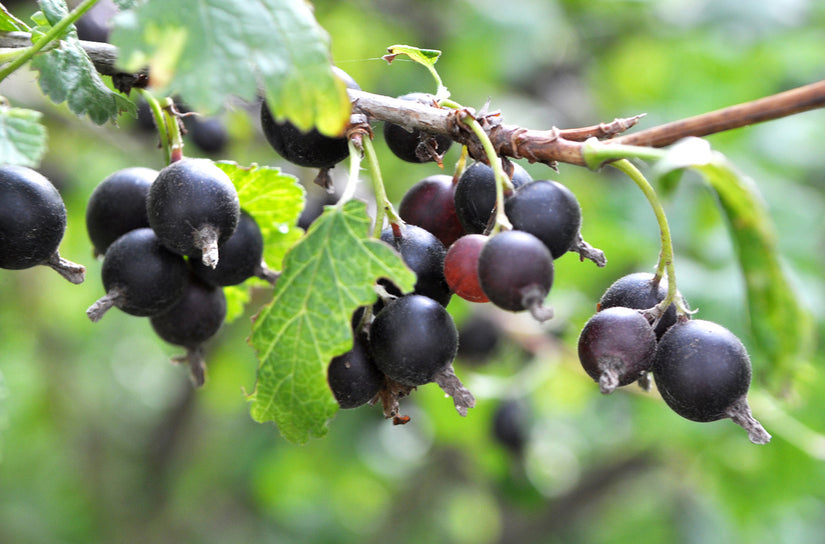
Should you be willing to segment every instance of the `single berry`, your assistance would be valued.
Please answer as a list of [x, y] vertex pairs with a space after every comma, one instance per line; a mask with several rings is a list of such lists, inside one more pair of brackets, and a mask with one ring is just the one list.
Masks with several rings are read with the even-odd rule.
[[188, 136], [197, 147], [202, 151], [209, 154], [214, 154], [222, 152], [227, 146], [229, 139], [229, 134], [225, 124], [222, 120], [216, 117], [201, 117], [195, 115], [184, 117], [184, 121], [187, 131]]
[[481, 234], [470, 234], [461, 237], [452, 244], [447, 251], [444, 261], [444, 275], [450, 289], [458, 296], [471, 302], [482, 303], [490, 301], [480, 285], [478, 273], [478, 261], [481, 252], [489, 237]]
[[479, 365], [489, 361], [499, 344], [502, 332], [497, 323], [492, 319], [480, 313], [475, 313], [461, 323], [458, 329], [459, 337], [459, 347], [457, 356], [464, 362]]
[[75, 27], [77, 32], [77, 37], [81, 40], [108, 43], [112, 25], [111, 19], [118, 13], [118, 9], [112, 0], [100, 0], [80, 17], [75, 23]]
[[[616, 280], [603, 294], [598, 304], [600, 311], [611, 307], [620, 306], [642, 310], [650, 309], [665, 299], [667, 292], [667, 280], [663, 278], [658, 282], [654, 283], [654, 274], [650, 273], [639, 272], [630, 274]], [[653, 328], [659, 340], [666, 330], [676, 322], [676, 310], [675, 305], [671, 304]]]
[[163, 168], [152, 185], [147, 200], [147, 211], [150, 225], [165, 246], [176, 253], [201, 259], [204, 264], [214, 268], [219, 262], [219, 245], [223, 243], [233, 234], [239, 221], [240, 207], [237, 193], [229, 177], [210, 160], [197, 158], [183, 158]]
[[494, 439], [514, 454], [521, 454], [526, 446], [528, 439], [528, 419], [527, 410], [522, 400], [507, 399], [501, 402], [494, 410], [492, 424], [492, 431]]
[[376, 315], [370, 328], [370, 349], [377, 366], [388, 378], [407, 386], [414, 387], [432, 382], [438, 373], [450, 367], [456, 355], [458, 344], [458, 334], [452, 318], [443, 306], [428, 297], [414, 294], [401, 297], [390, 302]]
[[552, 255], [545, 245], [536, 237], [523, 231], [512, 230], [501, 232], [491, 237], [482, 249], [478, 261], [478, 276], [483, 291], [493, 304], [506, 310], [515, 312], [527, 310], [540, 322], [553, 317], [552, 309], [543, 305], [544, 300], [552, 287], [554, 272]]
[[696, 319], [677, 323], [668, 329], [659, 342], [654, 359], [652, 370], [657, 387], [662, 397], [671, 409], [684, 418], [699, 422], [707, 422], [729, 418], [747, 430], [751, 441], [758, 444], [764, 444], [770, 440], [770, 436], [752, 416], [746, 397], [751, 381], [751, 363], [744, 345], [735, 335], [723, 326], [706, 320]]
[[414, 225], [404, 224], [396, 227], [397, 231], [392, 227], [387, 227], [382, 231], [380, 239], [390, 245], [399, 252], [407, 266], [416, 273], [417, 279], [413, 293], [427, 296], [446, 306], [450, 301], [452, 294], [444, 276], [444, 260], [446, 253], [446, 248], [434, 235], [422, 228]]
[[598, 382], [602, 393], [609, 394], [617, 388], [645, 378], [651, 366], [656, 348], [656, 336], [649, 322], [638, 310], [622, 307], [615, 307], [599, 311], [589, 319], [582, 330], [578, 342], [578, 354], [581, 365], [591, 378]]
[[452, 177], [444, 174], [437, 174], [425, 178], [413, 185], [404, 195], [399, 206], [399, 215], [405, 222], [416, 225], [430, 232], [447, 247], [465, 233], [457, 217], [455, 208], [454, 191], [455, 186]]
[[182, 296], [179, 301], [163, 312], [150, 318], [151, 325], [156, 334], [166, 342], [186, 348], [188, 353], [183, 357], [189, 364], [192, 378], [197, 386], [203, 385], [205, 378], [205, 364], [202, 352], [202, 344], [214, 336], [220, 328], [225, 318], [227, 310], [226, 298], [222, 289], [204, 283], [191, 275]]
[[[460, 223], [466, 233], [484, 233], [487, 228], [492, 213], [496, 205], [496, 183], [493, 169], [484, 163], [476, 162], [463, 171], [455, 187], [455, 208]], [[533, 179], [526, 170], [517, 163], [512, 163], [514, 168], [511, 180], [515, 190]]]
[[188, 282], [188, 268], [184, 259], [164, 247], [151, 228], [144, 228], [131, 231], [123, 235], [110, 245], [104, 257], [101, 274], [106, 295], [93, 304], [86, 312], [91, 321], [98, 321], [108, 309], [114, 306], [129, 314], [139, 316], [152, 316], [164, 312], [181, 299]]
[[3, 165], [0, 169], [0, 268], [18, 270], [40, 265], [48, 265], [73, 283], [80, 283], [84, 280], [85, 268], [60, 257], [58, 250], [66, 228], [66, 209], [60, 194], [47, 178], [32, 169], [23, 166]]
[[255, 219], [244, 210], [241, 210], [240, 219], [234, 233], [220, 247], [221, 259], [215, 268], [208, 267], [199, 261], [190, 260], [190, 266], [194, 274], [207, 283], [216, 286], [227, 286], [239, 284], [251, 277], [258, 277], [274, 283], [275, 275], [263, 264], [263, 252], [264, 246], [262, 233]]
[[505, 202], [505, 213], [515, 229], [529, 232], [541, 240], [548, 247], [555, 260], [567, 252], [578, 238], [581, 225], [581, 210], [575, 195], [565, 186], [557, 182], [549, 180], [539, 180], [521, 186]]
[[141, 167], [131, 167], [114, 172], [102, 181], [93, 191], [87, 204], [86, 213], [86, 222], [87, 232], [97, 255], [104, 254], [109, 245], [122, 235], [132, 230], [149, 227], [146, 202], [150, 187], [158, 174], [157, 170]]
[[328, 384], [341, 408], [348, 409], [354, 408], [364, 405], [376, 396], [384, 383], [384, 376], [375, 364], [369, 352], [369, 347], [363, 335], [355, 334], [353, 348], [344, 354], [334, 357], [330, 362], [327, 373]]
[[[452, 143], [451, 139], [442, 135], [432, 135], [418, 129], [409, 130], [402, 126], [385, 121], [383, 129], [384, 137], [388, 147], [398, 158], [411, 163], [421, 163], [433, 161], [440, 162], [442, 157], [449, 149]], [[408, 93], [397, 98], [404, 100], [413, 101], [425, 104], [434, 103], [434, 96], [424, 93]]]
[[[260, 118], [263, 132], [266, 139], [276, 152], [289, 162], [301, 166], [313, 168], [330, 169], [349, 155], [347, 137], [332, 137], [321, 134], [317, 129], [312, 129], [306, 132], [302, 131], [289, 121], [277, 121], [273, 116], [266, 100], [262, 100]], [[359, 89], [357, 83], [347, 74], [338, 68], [333, 66], [333, 70], [348, 88]]]

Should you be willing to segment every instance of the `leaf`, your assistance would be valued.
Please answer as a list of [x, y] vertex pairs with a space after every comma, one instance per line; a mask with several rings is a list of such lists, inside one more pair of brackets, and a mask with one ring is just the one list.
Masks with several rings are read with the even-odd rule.
[[20, 108], [1, 107], [0, 112], [0, 164], [15, 164], [36, 168], [46, 150], [46, 128], [40, 122], [42, 114], [37, 111]]
[[341, 207], [329, 207], [312, 225], [307, 234], [286, 256], [282, 275], [277, 282], [272, 302], [262, 309], [254, 324], [251, 341], [260, 359], [255, 390], [250, 396], [252, 418], [259, 422], [275, 421], [282, 435], [289, 441], [301, 443], [326, 434], [328, 421], [339, 408], [326, 383], [326, 368], [331, 358], [352, 348], [351, 316], [358, 307], [374, 303], [377, 297], [373, 287], [378, 278], [389, 278], [405, 292], [412, 290], [416, 277], [391, 247], [367, 236], [370, 222], [363, 201], [349, 201]]
[[[70, 27], [69, 32], [59, 41], [58, 47], [33, 57], [30, 65], [40, 73], [39, 82], [42, 92], [57, 104], [67, 101], [70, 110], [78, 116], [88, 115], [94, 123], [101, 125], [110, 120], [114, 121], [122, 111], [136, 116], [136, 107], [134, 103], [106, 86], [86, 53], [81, 47], [74, 28]], [[65, 2], [53, 0], [39, 0], [43, 11], [38, 21], [53, 25], [68, 14]]]
[[681, 157], [678, 161], [666, 156], [656, 169], [661, 175], [669, 172], [660, 165], [668, 164], [692, 167], [704, 177], [717, 196], [722, 210], [727, 218], [746, 286], [750, 325], [755, 341], [770, 365], [771, 379], [778, 380], [784, 385], [801, 363], [808, 361], [813, 349], [814, 334], [811, 316], [800, 304], [783, 268], [777, 246], [776, 236], [770, 216], [753, 180], [743, 176], [718, 152], [700, 153], [693, 157], [698, 161], [691, 165], [683, 148], [676, 153]]
[[21, 31], [25, 32], [29, 31], [29, 27], [22, 21], [9, 12], [7, 8], [0, 2], [0, 31]]
[[450, 97], [450, 92], [443, 84], [439, 74], [435, 68], [436, 63], [440, 57], [442, 51], [429, 49], [423, 49], [412, 46], [399, 44], [391, 46], [387, 48], [388, 54], [381, 57], [390, 64], [399, 54], [407, 55], [413, 61], [426, 67], [436, 81], [437, 87], [436, 100], [445, 100]]
[[234, 162], [222, 161], [216, 163], [231, 179], [237, 191], [242, 208], [255, 218], [262, 232], [265, 250], [264, 259], [268, 266], [280, 271], [283, 258], [288, 249], [294, 245], [304, 232], [296, 226], [305, 202], [305, 191], [295, 176], [283, 173], [277, 168], [255, 166], [243, 167]]
[[[288, 119], [303, 130], [315, 126], [326, 135], [340, 135], [348, 121], [351, 107], [344, 83], [332, 74], [329, 37], [316, 21], [309, 4], [303, 0], [178, 0], [170, 10], [168, 0], [147, 0], [143, 5], [115, 17], [111, 42], [119, 48], [127, 70], [135, 70], [149, 64], [153, 85], [161, 86], [160, 92], [180, 95], [195, 109], [204, 113], [212, 113], [220, 108], [227, 96], [234, 95], [249, 101], [256, 100], [262, 83], [273, 114], [277, 119]], [[155, 80], [158, 66], [170, 77], [168, 82]], [[169, 52], [169, 36], [174, 36], [178, 48]]]

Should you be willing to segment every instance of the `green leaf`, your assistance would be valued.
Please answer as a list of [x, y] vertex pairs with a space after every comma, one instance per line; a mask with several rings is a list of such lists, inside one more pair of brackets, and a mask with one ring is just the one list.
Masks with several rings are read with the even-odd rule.
[[435, 68], [436, 63], [440, 57], [442, 51], [429, 49], [423, 49], [412, 46], [399, 44], [391, 46], [387, 48], [388, 53], [381, 58], [390, 63], [400, 54], [406, 55], [413, 61], [426, 67], [436, 81], [437, 86], [436, 99], [441, 100], [449, 99], [450, 93], [447, 88], [443, 84], [439, 74]]
[[[86, 53], [80, 45], [74, 27], [70, 26], [66, 34], [59, 42], [57, 47], [34, 57], [30, 65], [40, 73], [39, 82], [42, 92], [57, 104], [66, 101], [70, 110], [78, 116], [88, 115], [94, 123], [101, 125], [110, 120], [114, 121], [122, 111], [136, 116], [136, 107], [133, 102], [106, 86]], [[40, 26], [44, 23], [53, 25], [68, 15], [65, 2], [54, 0], [39, 0], [43, 12], [32, 17]]]
[[7, 8], [0, 2], [0, 31], [21, 31], [25, 32], [29, 31], [29, 27], [22, 21], [9, 12]]
[[286, 256], [282, 275], [277, 282], [272, 302], [262, 309], [254, 324], [251, 340], [260, 360], [255, 391], [250, 395], [252, 418], [259, 422], [275, 421], [282, 435], [289, 441], [302, 443], [326, 433], [329, 420], [339, 408], [326, 383], [326, 368], [331, 358], [352, 348], [351, 315], [358, 307], [374, 303], [378, 299], [373, 287], [378, 278], [389, 278], [405, 292], [412, 290], [416, 277], [391, 247], [367, 235], [370, 222], [364, 202], [350, 201], [340, 207], [329, 207], [312, 225], [307, 234]]
[[344, 83], [332, 74], [329, 37], [314, 18], [310, 4], [302, 0], [176, 0], [172, 9], [169, 0], [149, 0], [134, 10], [123, 13], [114, 19], [115, 27], [111, 37], [112, 43], [119, 47], [127, 70], [133, 70], [149, 64], [153, 84], [166, 94], [179, 94], [195, 109], [204, 113], [214, 112], [222, 106], [227, 96], [234, 95], [249, 101], [256, 99], [262, 83], [273, 114], [278, 119], [287, 118], [303, 130], [315, 126], [327, 135], [340, 135], [349, 119], [350, 104]]
[[305, 191], [295, 176], [283, 173], [277, 168], [255, 165], [244, 167], [232, 162], [222, 161], [216, 163], [231, 179], [238, 193], [242, 208], [253, 216], [261, 229], [264, 240], [264, 260], [271, 269], [280, 270], [283, 258], [289, 248], [293, 246], [304, 232], [296, 226], [305, 203]]
[[0, 107], [0, 164], [16, 164], [31, 167], [37, 166], [46, 150], [46, 129], [40, 122], [42, 114], [37, 111], [20, 108]]
[[754, 182], [737, 171], [722, 154], [708, 150], [693, 154], [685, 152], [689, 149], [698, 150], [704, 147], [688, 141], [674, 146], [675, 155], [665, 157], [656, 168], [661, 175], [669, 172], [663, 165], [675, 167], [692, 167], [704, 177], [717, 196], [721, 208], [727, 219], [745, 281], [751, 330], [760, 350], [769, 364], [769, 380], [776, 380], [784, 386], [791, 375], [809, 360], [813, 352], [814, 334], [812, 317], [801, 305], [783, 267], [777, 247], [776, 235], [766, 206]]

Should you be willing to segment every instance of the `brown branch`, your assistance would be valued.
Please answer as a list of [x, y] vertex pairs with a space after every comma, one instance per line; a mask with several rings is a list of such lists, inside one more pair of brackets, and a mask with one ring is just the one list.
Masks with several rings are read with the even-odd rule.
[[661, 147], [671, 144], [685, 137], [692, 136], [699, 137], [726, 131], [815, 109], [825, 106], [825, 80], [766, 97], [650, 128], [639, 132], [614, 138], [611, 142], [630, 145]]

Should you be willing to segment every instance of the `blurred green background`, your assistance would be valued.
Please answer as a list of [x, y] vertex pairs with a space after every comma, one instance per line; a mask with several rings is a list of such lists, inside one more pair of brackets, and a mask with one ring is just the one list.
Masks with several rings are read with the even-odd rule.
[[[550, 298], [558, 316], [541, 327], [526, 317], [456, 300], [449, 307], [462, 330], [484, 316], [494, 324], [498, 345], [484, 361], [461, 354], [456, 371], [480, 401], [464, 420], [434, 385], [422, 387], [401, 405], [412, 421], [396, 428], [382, 418], [377, 407], [338, 412], [327, 437], [299, 447], [282, 440], [275, 427], [252, 422], [243, 394], [254, 386], [256, 360], [246, 341], [252, 315], [270, 293], [257, 290], [243, 317], [226, 326], [208, 347], [209, 381], [201, 391], [192, 391], [185, 369], [169, 363], [180, 351], [155, 338], [147, 321], [114, 311], [93, 325], [83, 312], [103, 291], [84, 225], [85, 202], [96, 184], [113, 171], [129, 166], [163, 167], [155, 137], [127, 118], [117, 127], [97, 127], [41, 100], [31, 72], [23, 71], [0, 89], [15, 104], [45, 111], [50, 145], [41, 170], [60, 188], [70, 215], [61, 255], [88, 265], [87, 283], [74, 287], [47, 268], [0, 272], [0, 543], [456, 542], [615, 543], [631, 542], [726, 543], [822, 542], [825, 531], [825, 391], [821, 350], [812, 361], [801, 361], [790, 390], [760, 378], [773, 363], [751, 346], [741, 277], [726, 226], [709, 191], [690, 175], [664, 198], [676, 245], [678, 285], [700, 317], [724, 324], [749, 345], [755, 373], [750, 398], [755, 415], [775, 437], [768, 446], [754, 446], [733, 422], [691, 423], [672, 413], [657, 396], [632, 388], [605, 397], [578, 366], [575, 339], [603, 290], [624, 273], [652, 270], [658, 255], [658, 232], [652, 211], [633, 184], [615, 173], [562, 165], [558, 174], [542, 166], [523, 164], [536, 178], [551, 177], [570, 186], [583, 205], [583, 237], [608, 254], [605, 270], [567, 255], [557, 262], [557, 278]], [[379, 60], [388, 45], [403, 43], [444, 51], [437, 68], [456, 101], [478, 108], [488, 100], [509, 122], [535, 128], [582, 126], [646, 112], [642, 128], [766, 95], [825, 78], [825, 4], [814, 0], [518, 1], [506, 5], [493, 1], [315, 0], [315, 16], [331, 35], [333, 59], [367, 90], [391, 95], [435, 90], [427, 71], [411, 62]], [[825, 188], [825, 157], [821, 149], [825, 112], [818, 111], [710, 137], [709, 141], [756, 182], [770, 209], [789, 276], [822, 331]], [[314, 173], [282, 163], [261, 138], [255, 108], [231, 103], [221, 117], [230, 132], [229, 146], [211, 158], [281, 166], [305, 182], [311, 199], [324, 196], [311, 182]], [[394, 202], [417, 180], [440, 171], [433, 165], [410, 165], [392, 157], [378, 136], [382, 172]], [[494, 433], [496, 417], [511, 418], [506, 428], [523, 432], [514, 449]], [[459, 152], [452, 148], [444, 164], [449, 172]], [[207, 155], [190, 143], [186, 154]], [[334, 172], [340, 188], [347, 168]]]

